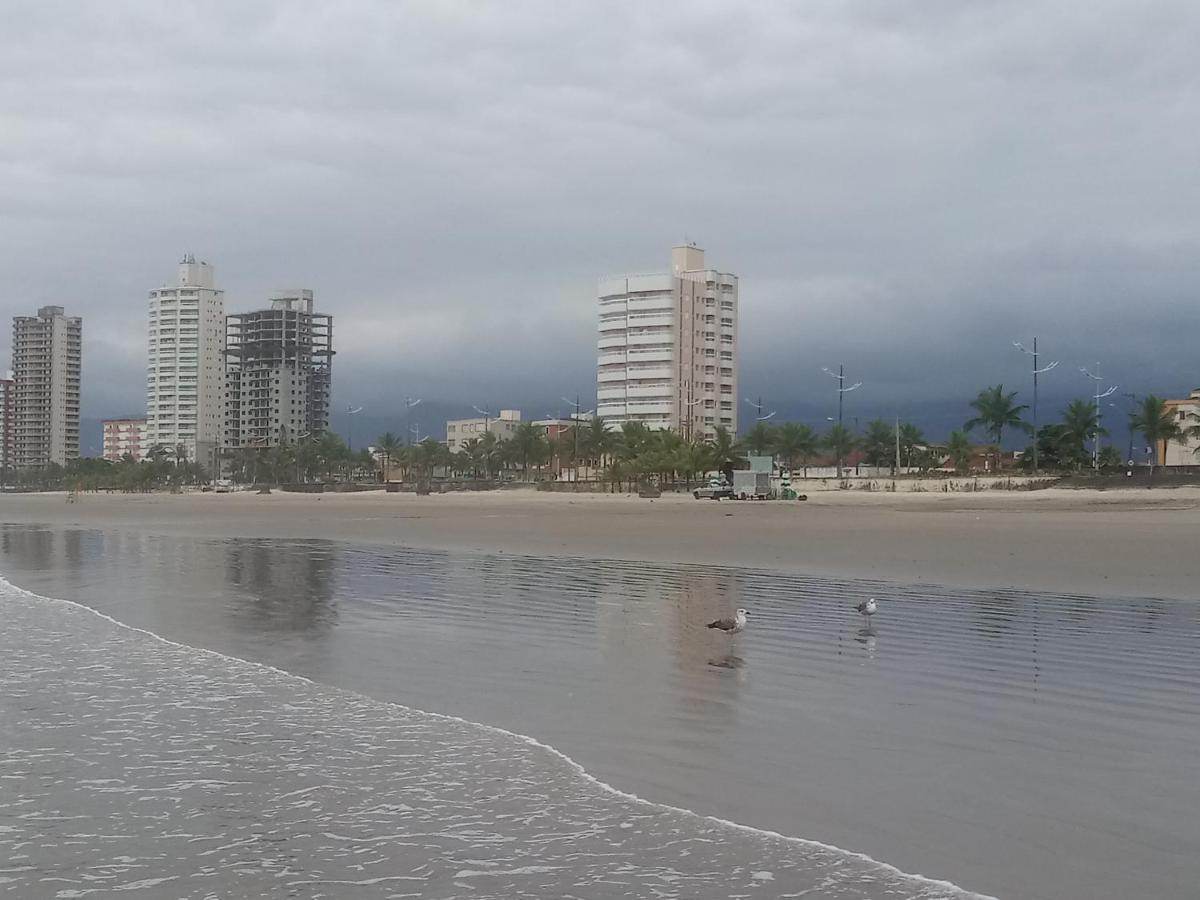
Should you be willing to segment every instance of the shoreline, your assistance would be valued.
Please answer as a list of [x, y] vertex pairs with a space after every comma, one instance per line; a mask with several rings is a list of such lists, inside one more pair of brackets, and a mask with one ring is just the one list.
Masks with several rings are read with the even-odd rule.
[[0, 495], [0, 524], [115, 529], [204, 537], [328, 540], [440, 550], [568, 558], [599, 558], [648, 563], [695, 564], [780, 571], [814, 576], [981, 589], [1047, 590], [1055, 593], [1194, 599], [1195, 586], [1183, 561], [1193, 552], [1195, 527], [1200, 525], [1200, 488], [1100, 490], [1050, 488], [1038, 491], [955, 493], [813, 492], [807, 502], [699, 502], [686, 495], [667, 495], [652, 501], [624, 495], [505, 491], [419, 496], [378, 491], [344, 494], [86, 494], [67, 504], [64, 493]]

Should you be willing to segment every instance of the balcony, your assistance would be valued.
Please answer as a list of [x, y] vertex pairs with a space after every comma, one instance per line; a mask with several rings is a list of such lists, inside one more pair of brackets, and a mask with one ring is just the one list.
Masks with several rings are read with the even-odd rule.
[[672, 391], [670, 385], [663, 385], [659, 386], [627, 387], [624, 392], [631, 402], [635, 398], [644, 401], [655, 400], [670, 404]]

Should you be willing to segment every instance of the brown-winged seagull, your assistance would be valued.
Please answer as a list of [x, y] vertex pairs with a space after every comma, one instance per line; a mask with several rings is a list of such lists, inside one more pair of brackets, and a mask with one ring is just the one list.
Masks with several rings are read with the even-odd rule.
[[748, 614], [747, 610], [740, 608], [737, 609], [734, 617], [730, 618], [721, 618], [706, 625], [707, 629], [716, 629], [728, 634], [735, 634], [740, 632], [746, 627]]

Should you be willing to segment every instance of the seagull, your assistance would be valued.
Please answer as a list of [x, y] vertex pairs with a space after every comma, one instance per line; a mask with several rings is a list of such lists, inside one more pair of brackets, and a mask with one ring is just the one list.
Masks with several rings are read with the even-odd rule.
[[878, 609], [876, 598], [873, 597], [859, 604], [855, 607], [856, 611], [865, 617], [869, 621], [870, 617], [874, 615]]
[[748, 614], [747, 610], [740, 608], [736, 610], [736, 613], [733, 618], [722, 618], [709, 623], [706, 627], [710, 629], [716, 629], [728, 634], [735, 634], [740, 632], [746, 627]]

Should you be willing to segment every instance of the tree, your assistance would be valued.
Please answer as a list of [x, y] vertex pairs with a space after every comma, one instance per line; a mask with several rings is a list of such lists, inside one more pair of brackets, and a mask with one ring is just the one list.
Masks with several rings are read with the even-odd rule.
[[382, 459], [382, 468], [383, 480], [386, 484], [389, 480], [390, 468], [393, 459], [403, 447], [404, 443], [396, 434], [388, 431], [378, 437], [376, 442], [378, 451]]
[[837, 477], [842, 479], [843, 471], [843, 462], [848, 453], [855, 448], [857, 441], [853, 434], [842, 423], [835, 423], [822, 438], [822, 444], [835, 456], [837, 468]]
[[776, 428], [764, 421], [759, 421], [742, 437], [742, 444], [750, 454], [758, 456], [764, 455], [773, 448], [776, 436]]
[[314, 451], [316, 466], [328, 479], [332, 479], [335, 472], [342, 468], [348, 461], [349, 451], [347, 446], [340, 436], [330, 431], [323, 431], [314, 442]]
[[775, 430], [775, 449], [790, 470], [801, 465], [807, 478], [807, 468], [811, 460], [818, 452], [820, 445], [820, 439], [816, 432], [808, 425], [799, 423], [784, 423]]
[[961, 474], [968, 470], [973, 450], [967, 434], [963, 431], [953, 431], [950, 436], [947, 446], [947, 451], [956, 471]]
[[589, 460], [595, 465], [603, 465], [606, 458], [616, 449], [617, 441], [615, 433], [610, 430], [602, 417], [596, 416], [581, 427], [579, 439], [580, 452], [583, 457]]
[[[1072, 459], [1076, 469], [1080, 468], [1088, 456], [1086, 449], [1087, 442], [1094, 439], [1097, 434], [1107, 436], [1108, 432], [1100, 426], [1094, 404], [1090, 401], [1077, 399], [1070, 402], [1062, 414], [1062, 429], [1059, 435], [1061, 446], [1061, 455]], [[1039, 456], [1041, 448], [1039, 444]]]
[[1146, 441], [1154, 450], [1151, 460], [1150, 477], [1152, 478], [1160, 449], [1165, 450], [1166, 443], [1171, 440], [1180, 440], [1186, 436], [1172, 412], [1166, 405], [1166, 401], [1152, 394], [1143, 397], [1137, 407], [1130, 415], [1129, 421], [1131, 430], [1142, 434]]
[[1005, 393], [1001, 384], [984, 389], [970, 405], [976, 412], [976, 416], [964, 423], [964, 431], [968, 433], [976, 427], [981, 427], [992, 437], [995, 448], [996, 460], [996, 471], [999, 472], [1000, 452], [1004, 429], [1015, 428], [1029, 432], [1032, 428], [1021, 419], [1021, 414], [1028, 406], [1015, 404], [1016, 391]]
[[745, 462], [745, 456], [740, 447], [729, 432], [724, 426], [716, 426], [714, 437], [708, 443], [711, 462], [712, 466], [723, 474], [728, 481], [732, 482], [733, 476], [733, 470]]
[[628, 421], [621, 424], [616, 451], [621, 458], [627, 460], [636, 459], [643, 451], [651, 439], [652, 434], [644, 423], [636, 421]]
[[1102, 448], [1099, 455], [1099, 465], [1102, 467], [1120, 467], [1123, 463], [1122, 456], [1120, 451], [1116, 446], [1109, 445]]
[[861, 440], [861, 445], [869, 465], [879, 467], [892, 464], [895, 456], [896, 433], [888, 423], [881, 419], [875, 419], [869, 423]]
[[[1046, 470], [1076, 470], [1083, 465], [1088, 455], [1082, 443], [1076, 440], [1069, 435], [1065, 426], [1060, 424], [1051, 424], [1040, 427], [1036, 438], [1039, 463], [1039, 468]], [[1027, 447], [1022, 459], [1022, 466], [1027, 469], [1032, 469], [1033, 457], [1032, 447]]]
[[517, 426], [507, 444], [513, 459], [521, 464], [525, 480], [529, 480], [529, 470], [531, 463], [540, 465], [547, 454], [548, 446], [544, 437], [532, 423], [522, 423]]
[[913, 454], [917, 447], [926, 443], [923, 433], [917, 426], [911, 423], [901, 423], [899, 431], [899, 443], [906, 467], [911, 468], [913, 463]]

